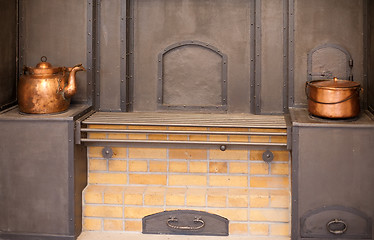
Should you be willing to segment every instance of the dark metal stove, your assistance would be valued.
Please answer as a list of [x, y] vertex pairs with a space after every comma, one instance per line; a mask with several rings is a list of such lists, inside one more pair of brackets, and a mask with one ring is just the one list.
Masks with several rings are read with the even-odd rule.
[[292, 239], [373, 239], [374, 195], [374, 122], [372, 116], [364, 112], [357, 119], [331, 120], [311, 117], [306, 109], [291, 109], [290, 113], [292, 124], [292, 196], [293, 200], [292, 215]]

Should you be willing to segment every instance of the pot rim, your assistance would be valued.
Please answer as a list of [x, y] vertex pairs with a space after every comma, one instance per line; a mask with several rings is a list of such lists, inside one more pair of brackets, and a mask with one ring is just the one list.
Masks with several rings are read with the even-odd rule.
[[[347, 80], [339, 80], [327, 79], [323, 79], [321, 80], [317, 80], [307, 81], [306, 83], [309, 87], [313, 87], [317, 89], [338, 90], [349, 90], [361, 88], [361, 84], [359, 83]], [[332, 86], [319, 86], [315, 83], [321, 83], [323, 82], [331, 82], [332, 84], [331, 84]], [[334, 82], [336, 84], [345, 84], [348, 86], [333, 86], [333, 84]]]

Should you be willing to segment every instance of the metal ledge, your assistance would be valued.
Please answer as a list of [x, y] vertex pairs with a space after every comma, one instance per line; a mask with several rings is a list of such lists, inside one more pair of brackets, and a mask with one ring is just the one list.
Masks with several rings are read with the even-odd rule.
[[[289, 133], [285, 118], [284, 116], [264, 116], [248, 114], [197, 114], [191, 113], [187, 114], [169, 113], [141, 113], [97, 112], [90, 116], [79, 124], [77, 124], [79, 133], [76, 137], [77, 144], [93, 145], [95, 146], [116, 145], [137, 146], [152, 145], [152, 147], [165, 147], [165, 145], [182, 148], [194, 147], [195, 148], [216, 148], [224, 151], [227, 149], [261, 149], [286, 150], [289, 145], [285, 142], [250, 142], [250, 136], [279, 137], [287, 137]], [[248, 141], [212, 141], [206, 140], [202, 141], [184, 140], [179, 141], [162, 139], [158, 140], [144, 139], [116, 139], [114, 135], [109, 138], [99, 138], [93, 135], [88, 134], [157, 134], [170, 136], [183, 135], [201, 135], [248, 136]], [[121, 126], [143, 126], [145, 129], [121, 129]], [[167, 128], [176, 126], [181, 127], [192, 127], [191, 129], [171, 130]], [[165, 129], [151, 129], [155, 126], [160, 127], [165, 127]], [[272, 133], [267, 129], [275, 129]], [[278, 132], [281, 128], [285, 132]], [[243, 132], [243, 128], [248, 130]], [[112, 127], [107, 128], [108, 125]], [[266, 129], [262, 131], [259, 129]]]

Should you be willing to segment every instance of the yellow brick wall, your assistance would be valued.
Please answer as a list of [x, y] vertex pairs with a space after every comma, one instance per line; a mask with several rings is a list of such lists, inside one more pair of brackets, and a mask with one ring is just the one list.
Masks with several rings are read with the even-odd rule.
[[[245, 150], [230, 150], [222, 151], [218, 149], [206, 148], [178, 148], [167, 146], [160, 148], [152, 148], [145, 145], [140, 147], [112, 146], [113, 156], [106, 160], [102, 155], [102, 147], [88, 147], [88, 180], [89, 184], [84, 192], [83, 227], [85, 231], [118, 231], [141, 232], [141, 221], [144, 216], [166, 210], [185, 209], [198, 210], [218, 214], [229, 219], [230, 223], [229, 227], [230, 235], [253, 236], [290, 237], [290, 153], [286, 151], [274, 151], [274, 160], [269, 164], [262, 161], [262, 155], [265, 150], [253, 150], [249, 148]], [[280, 142], [287, 142], [286, 137], [267, 137], [230, 135], [176, 135], [148, 134], [104, 134], [88, 136], [98, 138], [168, 140], [211, 141]], [[113, 129], [185, 130], [281, 132], [285, 130], [271, 129], [240, 129], [171, 127], [117, 126], [103, 126]], [[101, 126], [90, 126], [94, 128], [104, 128]]]

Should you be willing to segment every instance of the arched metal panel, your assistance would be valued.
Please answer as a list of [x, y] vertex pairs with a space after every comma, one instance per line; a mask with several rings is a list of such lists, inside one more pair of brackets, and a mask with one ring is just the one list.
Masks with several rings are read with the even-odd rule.
[[227, 56], [218, 49], [206, 43], [198, 41], [185, 41], [173, 44], [164, 49], [158, 56], [158, 86], [157, 101], [159, 109], [178, 110], [226, 110], [227, 106]]

